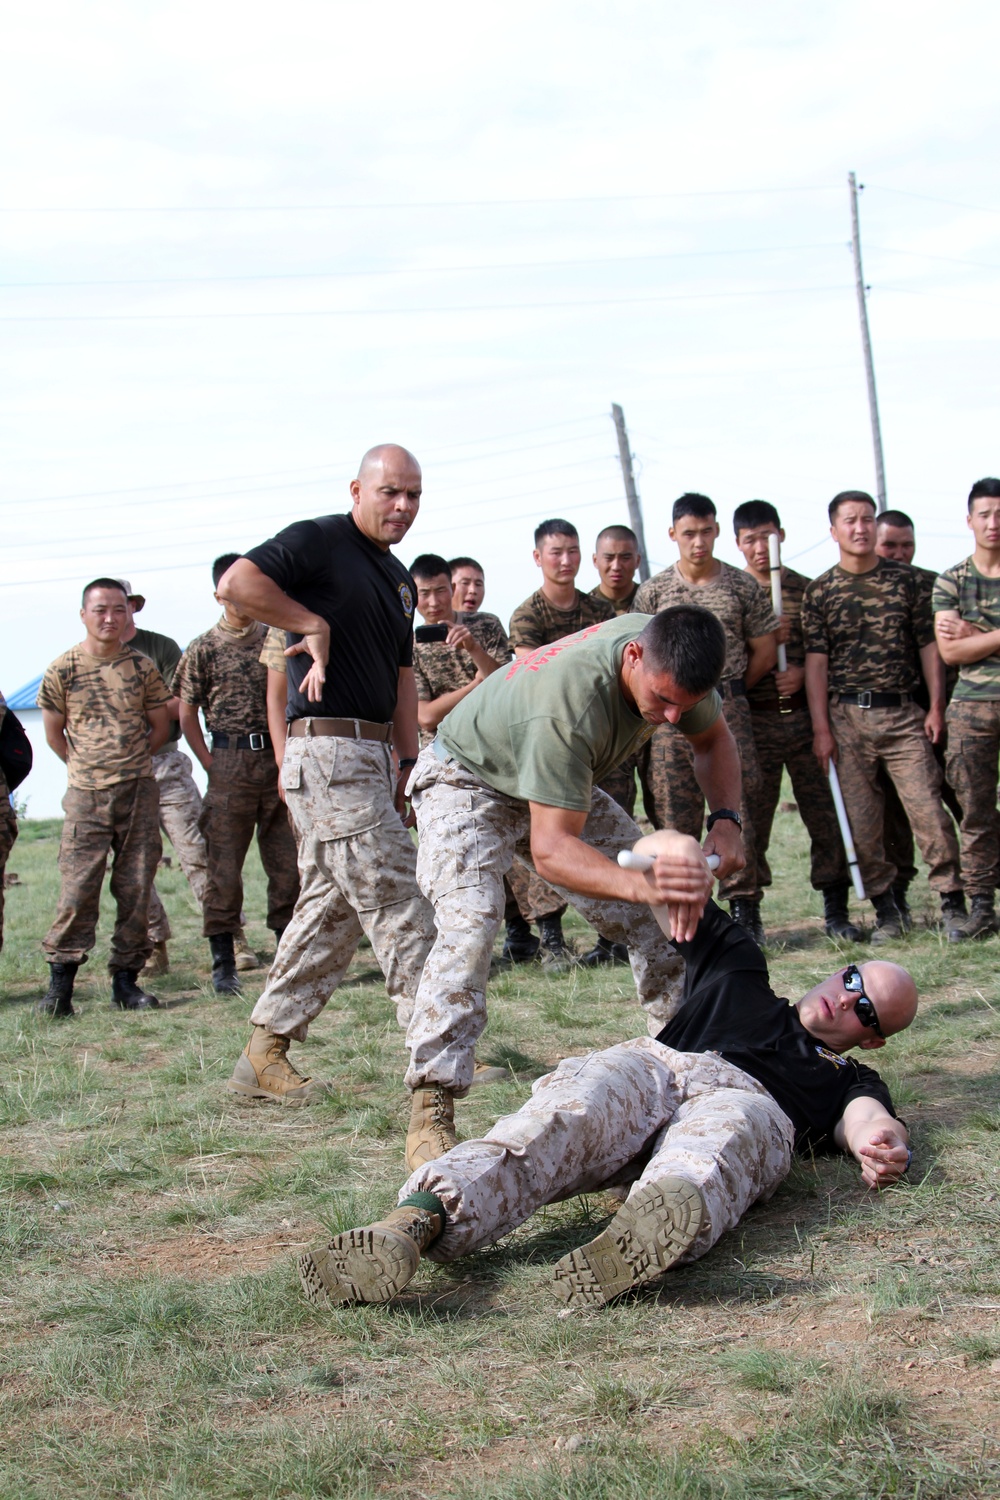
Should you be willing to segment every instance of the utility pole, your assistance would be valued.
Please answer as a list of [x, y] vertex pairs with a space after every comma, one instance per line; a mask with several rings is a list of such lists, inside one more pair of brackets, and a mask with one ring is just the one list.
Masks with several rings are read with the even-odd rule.
[[649, 579], [650, 573], [644, 536], [642, 510], [634, 479], [631, 454], [623, 411], [619, 404], [613, 404], [611, 411], [617, 434], [620, 460], [624, 482], [631, 528], [636, 534], [641, 555], [639, 567], [639, 576], [641, 583]]
[[866, 292], [862, 269], [856, 178], [853, 170], [848, 177], [851, 204], [852, 246], [863, 350], [865, 364], [875, 461], [877, 492], [877, 509], [880, 514], [886, 509], [886, 490], [881, 436], [873, 362], [867, 313]]

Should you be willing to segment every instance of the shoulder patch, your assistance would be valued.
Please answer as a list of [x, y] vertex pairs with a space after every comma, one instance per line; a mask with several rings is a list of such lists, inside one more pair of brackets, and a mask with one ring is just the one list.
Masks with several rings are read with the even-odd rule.
[[399, 584], [398, 589], [399, 596], [404, 613], [408, 619], [412, 618], [413, 612], [413, 598], [409, 585], [404, 581]]
[[824, 1059], [833, 1063], [838, 1067], [847, 1067], [849, 1062], [845, 1058], [833, 1051], [821, 1045], [817, 1044], [814, 1049], [817, 1055]]

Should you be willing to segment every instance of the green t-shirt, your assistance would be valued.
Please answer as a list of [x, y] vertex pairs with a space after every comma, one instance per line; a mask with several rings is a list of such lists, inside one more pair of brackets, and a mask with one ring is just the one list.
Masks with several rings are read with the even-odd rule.
[[[939, 575], [934, 586], [932, 598], [933, 613], [949, 611], [957, 612], [961, 618], [987, 631], [1000, 629], [1000, 579], [982, 576], [970, 557]], [[1000, 652], [961, 666], [953, 699], [987, 701], [1000, 699]]]
[[[642, 633], [650, 616], [630, 614], [589, 627], [543, 648], [491, 675], [444, 718], [437, 736], [448, 753], [492, 787], [511, 798], [576, 811], [589, 811], [593, 784], [603, 779], [654, 732], [655, 726], [642, 719], [625, 702], [618, 676], [625, 645]], [[697, 734], [712, 726], [721, 711], [721, 700], [714, 690], [681, 717], [679, 727], [688, 734]]]
[[[181, 647], [172, 639], [154, 631], [136, 629], [134, 636], [127, 644], [152, 661], [169, 689], [173, 692], [173, 678], [182, 655]], [[179, 720], [172, 720], [167, 741], [162, 750], [172, 749], [180, 740], [181, 732]]]

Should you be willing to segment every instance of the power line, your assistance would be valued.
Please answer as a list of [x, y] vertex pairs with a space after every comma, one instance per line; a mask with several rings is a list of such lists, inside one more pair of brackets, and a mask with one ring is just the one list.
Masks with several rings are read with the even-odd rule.
[[641, 255], [592, 257], [568, 260], [550, 260], [472, 264], [434, 267], [418, 265], [398, 267], [358, 268], [295, 272], [272, 272], [214, 275], [102, 278], [0, 282], [1, 288], [63, 288], [109, 286], [190, 285], [333, 279], [339, 277], [359, 277], [432, 275], [452, 275], [464, 273], [553, 269], [648, 262], [804, 252], [819, 250], [840, 250], [840, 242], [821, 242], [813, 245], [753, 247], [727, 249], [656, 252]]
[[115, 205], [80, 207], [52, 206], [16, 206], [0, 207], [0, 213], [15, 215], [50, 214], [120, 214], [125, 215], [175, 213], [183, 214], [212, 213], [216, 214], [369, 211], [418, 209], [454, 209], [529, 206], [549, 208], [566, 205], [672, 201], [689, 199], [741, 197], [832, 192], [836, 190], [832, 185], [810, 186], [782, 186], [774, 187], [684, 191], [671, 193], [466, 200], [414, 200], [399, 202], [347, 202], [326, 204], [190, 205]]
[[956, 201], [889, 187], [875, 183], [869, 182], [863, 185], [866, 190], [873, 190], [913, 199], [971, 211], [992, 214], [1000, 214], [1000, 208], [964, 203]]
[[260, 311], [103, 314], [22, 314], [0, 316], [0, 323], [43, 323], [234, 320], [239, 319], [263, 320], [307, 318], [424, 316], [481, 312], [505, 312], [527, 310], [547, 311], [572, 310], [591, 307], [638, 306], [672, 303], [843, 292], [844, 286], [839, 283], [825, 286], [767, 288], [724, 292], [689, 293], [626, 298], [582, 299], [520, 303], [471, 304], [442, 306]]

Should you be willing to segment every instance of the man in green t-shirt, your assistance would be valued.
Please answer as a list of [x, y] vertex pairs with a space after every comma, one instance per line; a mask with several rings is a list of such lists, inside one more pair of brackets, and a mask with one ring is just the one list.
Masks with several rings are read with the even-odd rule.
[[414, 1093], [406, 1156], [409, 1169], [441, 1155], [455, 1143], [454, 1102], [472, 1083], [475, 1044], [486, 1023], [485, 990], [492, 946], [504, 912], [503, 876], [515, 855], [564, 893], [592, 925], [629, 948], [637, 991], [654, 1034], [679, 1004], [684, 966], [649, 910], [650, 903], [669, 905], [676, 939], [693, 929], [710, 891], [711, 875], [701, 853], [672, 873], [664, 864], [645, 875], [617, 867], [615, 853], [639, 837], [635, 823], [596, 783], [665, 722], [677, 723], [691, 741], [700, 785], [713, 811], [705, 850], [720, 855], [719, 875], [741, 867], [744, 858], [738, 823], [741, 766], [715, 690], [726, 657], [723, 630], [711, 613], [685, 605], [654, 616], [630, 615], [587, 627], [493, 674], [451, 712], [417, 762], [409, 785], [420, 837], [417, 872], [422, 891], [434, 905], [436, 939], [424, 966], [407, 1035], [411, 1059], [405, 1082]]
[[959, 667], [959, 678], [946, 714], [948, 731], [947, 774], [963, 809], [961, 852], [963, 885], [970, 900], [970, 913], [963, 926], [966, 937], [984, 937], [997, 931], [994, 901], [1000, 846], [997, 813], [998, 757], [1000, 753], [1000, 478], [984, 478], [972, 486], [968, 502], [968, 524], [976, 540], [973, 555], [943, 573], [934, 586], [932, 604], [938, 647], [946, 664]]

